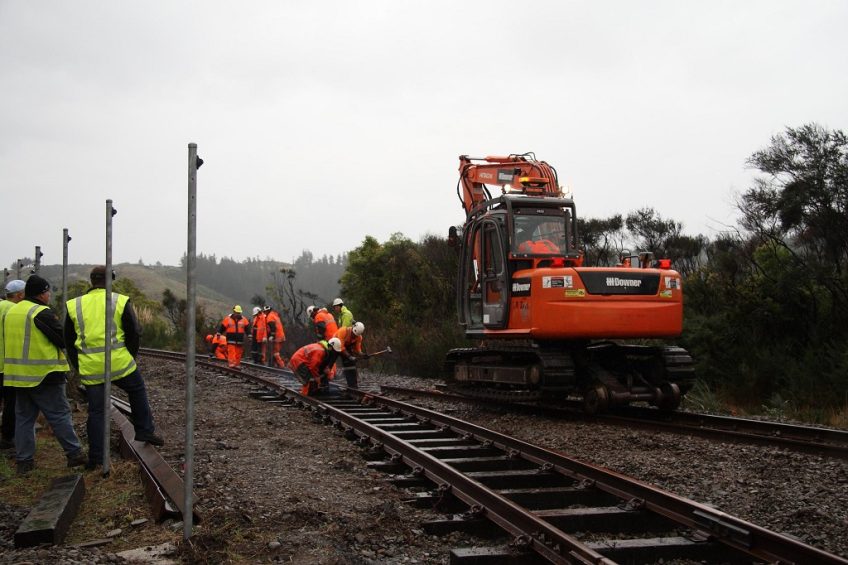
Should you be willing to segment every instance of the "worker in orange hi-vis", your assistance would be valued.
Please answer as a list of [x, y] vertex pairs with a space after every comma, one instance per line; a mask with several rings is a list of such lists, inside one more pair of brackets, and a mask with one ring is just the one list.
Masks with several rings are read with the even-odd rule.
[[338, 338], [333, 338], [328, 341], [323, 340], [303, 346], [294, 353], [289, 361], [289, 366], [302, 384], [301, 394], [309, 396], [317, 393], [322, 389], [328, 388], [329, 384], [335, 373], [335, 361], [341, 349], [341, 343]]
[[226, 335], [227, 347], [227, 354], [228, 366], [232, 368], [239, 368], [244, 350], [244, 344], [250, 325], [248, 319], [242, 316], [242, 309], [240, 305], [235, 305], [231, 314], [225, 317], [222, 321], [217, 332]]
[[338, 326], [332, 314], [325, 308], [318, 308], [312, 305], [307, 308], [307, 313], [313, 323], [316, 335], [319, 340], [328, 340], [332, 338], [338, 330]]
[[342, 359], [342, 373], [345, 377], [347, 386], [353, 388], [358, 388], [358, 372], [356, 364], [357, 359], [362, 358], [368, 358], [367, 354], [363, 352], [362, 345], [364, 330], [365, 328], [363, 322], [354, 322], [352, 326], [341, 327], [336, 333], [335, 337], [340, 340], [342, 348], [340, 355]]
[[251, 353], [253, 362], [259, 364], [265, 365], [267, 361], [266, 354], [267, 339], [266, 316], [261, 307], [257, 306], [253, 308], [253, 317], [251, 322], [252, 332], [252, 338]]
[[268, 342], [272, 349], [272, 355], [273, 363], [276, 367], [285, 368], [285, 361], [280, 353], [285, 339], [284, 327], [278, 312], [270, 306], [265, 306], [264, 310], [266, 317], [266, 324], [268, 336]]
[[227, 360], [227, 344], [226, 337], [218, 332], [214, 334], [209, 334], [205, 337], [205, 341], [210, 344], [210, 352], [216, 359]]

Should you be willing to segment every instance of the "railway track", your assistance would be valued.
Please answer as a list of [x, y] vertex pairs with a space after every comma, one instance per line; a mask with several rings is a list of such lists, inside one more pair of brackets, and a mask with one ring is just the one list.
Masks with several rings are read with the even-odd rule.
[[427, 397], [459, 402], [482, 403], [550, 417], [601, 423], [631, 428], [640, 428], [734, 442], [785, 448], [802, 452], [848, 460], [848, 431], [722, 416], [682, 412], [666, 412], [655, 409], [632, 406], [608, 414], [590, 415], [582, 412], [580, 403], [566, 404], [559, 406], [491, 401], [483, 401], [434, 389], [421, 389], [391, 386], [380, 386], [383, 393]]
[[[697, 503], [621, 475], [439, 413], [363, 391], [351, 390], [324, 398], [302, 397], [292, 385], [294, 381], [285, 371], [260, 369], [269, 375], [250, 374], [211, 363], [219, 371], [236, 374], [262, 387], [253, 396], [266, 401], [303, 407], [311, 411], [316, 421], [333, 425], [361, 446], [370, 467], [387, 472], [398, 486], [418, 489], [415, 502], [449, 510], [459, 505], [464, 511], [424, 526], [432, 534], [449, 530], [493, 529], [507, 535], [510, 542], [501, 547], [453, 551], [452, 562], [502, 562], [506, 558], [531, 562], [572, 563], [631, 563], [675, 559], [715, 562], [821, 563], [848, 564], [846, 560]], [[180, 361], [181, 354], [155, 354]]]

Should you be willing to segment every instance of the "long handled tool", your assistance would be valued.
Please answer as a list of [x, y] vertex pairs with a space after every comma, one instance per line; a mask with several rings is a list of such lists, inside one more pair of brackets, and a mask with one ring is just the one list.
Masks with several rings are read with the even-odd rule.
[[370, 358], [383, 354], [392, 352], [391, 348], [387, 346], [385, 349], [374, 353], [369, 354], [368, 357]]

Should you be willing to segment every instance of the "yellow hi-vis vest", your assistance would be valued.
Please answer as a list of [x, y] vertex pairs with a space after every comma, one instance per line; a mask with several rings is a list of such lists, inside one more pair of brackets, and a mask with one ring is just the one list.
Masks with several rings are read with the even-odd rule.
[[[105, 315], [106, 311], [105, 296], [105, 289], [93, 289], [84, 295], [67, 302], [66, 310], [75, 327], [77, 337], [74, 345], [78, 352], [78, 368], [82, 385], [97, 385], [105, 382]], [[132, 373], [138, 366], [124, 343], [124, 331], [120, 321], [129, 298], [118, 293], [112, 293], [113, 319], [111, 342], [111, 381], [115, 381]]]
[[15, 303], [9, 300], [0, 300], [0, 374], [4, 373], [4, 360], [5, 356], [4, 351], [4, 328], [3, 330], [5, 315]]
[[63, 351], [51, 342], [35, 325], [34, 319], [36, 315], [48, 307], [25, 299], [7, 311], [4, 321], [4, 386], [26, 388], [38, 386], [50, 372], [68, 372], [70, 368]]

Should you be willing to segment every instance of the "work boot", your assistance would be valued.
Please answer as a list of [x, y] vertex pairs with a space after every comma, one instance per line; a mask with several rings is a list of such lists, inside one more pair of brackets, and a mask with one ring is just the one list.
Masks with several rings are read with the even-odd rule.
[[26, 475], [34, 469], [34, 460], [29, 460], [27, 461], [17, 461], [16, 470], [17, 475]]
[[82, 466], [86, 465], [88, 463], [88, 459], [86, 455], [81, 451], [76, 454], [67, 458], [67, 467], [70, 468]]
[[135, 437], [135, 441], [145, 442], [155, 446], [164, 446], [165, 443], [163, 438], [153, 433], [145, 434], [147, 433], [137, 433]]

